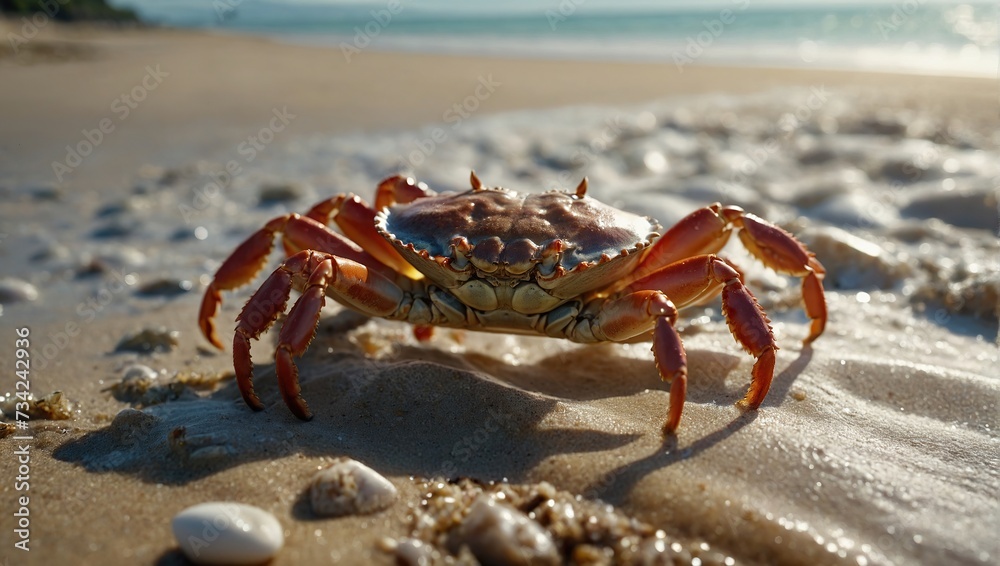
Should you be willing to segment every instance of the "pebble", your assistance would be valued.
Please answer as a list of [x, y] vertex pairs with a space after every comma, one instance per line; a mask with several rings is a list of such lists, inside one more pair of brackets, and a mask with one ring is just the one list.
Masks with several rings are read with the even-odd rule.
[[300, 184], [293, 183], [278, 183], [261, 186], [259, 193], [259, 201], [262, 205], [292, 201], [299, 199], [303, 195], [304, 191]]
[[395, 553], [396, 563], [405, 566], [424, 566], [432, 563], [437, 553], [433, 547], [420, 541], [415, 539], [407, 538], [395, 544], [395, 548], [391, 552]]
[[899, 280], [910, 273], [912, 269], [908, 264], [900, 261], [878, 244], [851, 234], [838, 228], [828, 226], [807, 228], [797, 235], [820, 260], [828, 272], [826, 282], [829, 287], [842, 289], [871, 288], [887, 289], [897, 284]]
[[170, 351], [179, 344], [178, 340], [179, 332], [175, 330], [170, 330], [164, 327], [157, 328], [145, 328], [135, 333], [124, 336], [119, 342], [115, 349], [116, 352], [128, 352], [149, 353], [159, 351]]
[[271, 513], [250, 505], [231, 502], [207, 502], [190, 507], [177, 514], [172, 521], [172, 530], [184, 555], [195, 564], [258, 564], [273, 558], [284, 544], [284, 533], [281, 525]]
[[146, 297], [172, 297], [184, 294], [192, 290], [194, 284], [190, 281], [171, 278], [161, 278], [142, 284], [137, 290], [137, 294]]
[[120, 401], [133, 402], [138, 400], [144, 397], [148, 391], [156, 385], [156, 381], [159, 375], [155, 370], [147, 366], [139, 364], [135, 364], [129, 366], [124, 369], [121, 381], [111, 386], [110, 390], [115, 398]]
[[351, 459], [344, 458], [317, 473], [313, 478], [310, 488], [310, 501], [313, 512], [320, 516], [339, 516], [353, 514], [368, 514], [378, 512], [391, 506], [397, 500], [397, 489], [389, 480], [364, 464]]
[[[23, 412], [32, 420], [66, 420], [73, 417], [74, 404], [60, 391], [55, 391], [40, 398], [33, 398], [30, 393], [26, 400], [11, 394], [5, 397], [0, 397], [0, 413], [5, 414], [11, 419], [15, 414], [15, 410]], [[27, 409], [23, 408], [26, 403]]]
[[488, 495], [481, 495], [472, 505], [467, 516], [458, 532], [459, 544], [465, 544], [483, 565], [523, 565], [561, 564], [560, 556], [548, 532], [525, 514], [505, 504], [497, 502], [494, 498]]
[[938, 218], [956, 227], [990, 230], [995, 231], [1000, 223], [1000, 207], [998, 201], [998, 194], [993, 187], [985, 186], [973, 190], [944, 192], [930, 191], [914, 197], [901, 211], [903, 215], [923, 219]]
[[35, 301], [39, 294], [36, 287], [25, 281], [14, 278], [5, 278], [0, 281], [0, 304], [8, 304], [26, 301]]
[[853, 193], [839, 194], [829, 198], [817, 206], [810, 209], [808, 216], [826, 221], [833, 224], [844, 226], [872, 228], [881, 228], [898, 223], [899, 217], [896, 207], [890, 202], [867, 193]]
[[114, 418], [106, 431], [116, 444], [123, 446], [131, 446], [146, 442], [149, 434], [160, 422], [160, 418], [144, 411], [129, 408], [121, 410]]

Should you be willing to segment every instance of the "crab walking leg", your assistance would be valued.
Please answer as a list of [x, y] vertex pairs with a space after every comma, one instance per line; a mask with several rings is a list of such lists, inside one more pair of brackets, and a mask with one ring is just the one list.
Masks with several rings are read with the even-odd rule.
[[802, 344], [809, 344], [821, 335], [824, 331], [828, 315], [822, 281], [825, 275], [825, 269], [812, 253], [789, 233], [774, 225], [754, 215], [728, 209], [723, 211], [736, 226], [740, 227], [739, 237], [745, 247], [766, 265], [778, 272], [802, 278], [802, 294], [806, 313], [811, 319], [810, 333]]
[[376, 269], [387, 271], [376, 259], [357, 245], [312, 219], [294, 213], [273, 219], [243, 242], [221, 265], [204, 294], [199, 313], [199, 326], [204, 336], [219, 349], [224, 348], [217, 335], [214, 320], [222, 303], [221, 291], [236, 289], [250, 282], [264, 266], [273, 247], [276, 234], [282, 233], [286, 252], [295, 252], [306, 249], [313, 249], [339, 256], [348, 258]]
[[745, 350], [756, 358], [751, 374], [751, 385], [746, 395], [738, 404], [743, 408], [756, 409], [767, 395], [773, 376], [777, 346], [767, 317], [755, 298], [743, 283], [738, 272], [723, 259], [714, 255], [704, 255], [677, 262], [631, 284], [627, 289], [633, 291], [652, 289], [660, 290], [681, 306], [689, 304], [704, 296], [705, 290], [721, 284], [723, 312], [730, 330], [734, 337]]
[[308, 212], [306, 216], [326, 225], [332, 219], [348, 239], [357, 243], [381, 262], [408, 278], [418, 280], [424, 276], [405, 260], [375, 229], [375, 210], [354, 194], [341, 195], [318, 203]]
[[652, 348], [657, 369], [662, 379], [670, 385], [670, 406], [664, 432], [672, 435], [679, 425], [686, 397], [687, 373], [686, 355], [679, 335], [675, 327], [678, 314], [674, 305], [663, 292], [655, 290], [640, 290], [609, 301], [603, 305], [595, 320], [594, 333], [596, 338], [614, 341], [625, 341], [653, 329], [653, 344]]
[[302, 294], [291, 309], [279, 335], [275, 359], [279, 388], [283, 398], [290, 409], [300, 419], [307, 420], [312, 417], [299, 392], [298, 371], [291, 357], [302, 354], [314, 337], [327, 294], [339, 301], [369, 315], [385, 317], [394, 314], [403, 302], [404, 293], [395, 283], [359, 262], [316, 251], [303, 251], [286, 260], [250, 299], [237, 319], [238, 324], [234, 338], [233, 354], [238, 386], [247, 404], [256, 410], [262, 409], [263, 405], [255, 393], [252, 382], [252, 363], [250, 355], [250, 339], [257, 339], [276, 319], [284, 309], [290, 291], [295, 281], [305, 281]]
[[385, 179], [381, 181], [376, 191], [374, 210], [379, 211], [394, 204], [405, 204], [421, 198], [436, 195], [436, 192], [428, 188], [426, 184], [417, 181], [411, 177], [405, 177], [397, 175]]
[[827, 311], [822, 281], [826, 271], [812, 253], [788, 232], [736, 206], [725, 206], [715, 203], [690, 214], [669, 230], [644, 252], [642, 263], [632, 276], [632, 281], [645, 277], [657, 270], [682, 259], [704, 254], [715, 254], [725, 246], [734, 229], [739, 228], [739, 237], [745, 247], [768, 267], [780, 273], [803, 278], [802, 293], [805, 310], [811, 321], [810, 333], [803, 343], [809, 344], [824, 332], [827, 316]]

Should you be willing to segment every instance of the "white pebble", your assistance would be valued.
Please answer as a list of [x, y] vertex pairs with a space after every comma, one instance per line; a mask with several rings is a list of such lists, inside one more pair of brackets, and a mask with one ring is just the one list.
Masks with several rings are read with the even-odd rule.
[[175, 516], [172, 522], [173, 532], [184, 555], [196, 564], [258, 564], [270, 559], [282, 548], [284, 541], [283, 529], [277, 519], [270, 513], [254, 506], [230, 502], [208, 502], [189, 507]]
[[25, 301], [33, 301], [37, 299], [39, 294], [36, 288], [31, 284], [25, 281], [14, 278], [5, 278], [0, 281], [0, 304], [6, 304]]
[[559, 564], [561, 560], [550, 535], [537, 523], [521, 512], [507, 505], [498, 502], [490, 496], [482, 495], [473, 504], [459, 531], [460, 544], [466, 545], [478, 560], [485, 565], [522, 565]]
[[134, 364], [126, 367], [123, 371], [123, 380], [145, 381], [150, 382], [155, 381], [159, 376], [158, 372], [147, 366], [140, 364]]
[[434, 563], [435, 553], [432, 547], [418, 540], [407, 538], [397, 543], [394, 550], [397, 564], [405, 566], [425, 566]]
[[377, 512], [391, 506], [397, 499], [397, 489], [390, 481], [375, 471], [361, 463], [351, 459], [343, 459], [320, 471], [314, 476], [310, 489], [310, 500], [313, 513], [322, 516], [336, 516], [359, 513], [366, 514]]

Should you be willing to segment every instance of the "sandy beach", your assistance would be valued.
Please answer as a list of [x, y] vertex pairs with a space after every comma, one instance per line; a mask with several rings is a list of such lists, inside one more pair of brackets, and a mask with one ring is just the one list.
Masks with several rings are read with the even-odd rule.
[[[1000, 558], [998, 319], [1000, 312], [998, 102], [996, 80], [833, 71], [676, 66], [669, 64], [531, 60], [362, 51], [348, 62], [339, 50], [182, 30], [66, 28], [52, 23], [16, 53], [0, 51], [0, 280], [0, 359], [6, 424], [0, 446], [0, 558], [11, 564], [185, 564], [170, 530], [170, 518], [190, 505], [213, 500], [251, 503], [276, 515], [287, 537], [273, 564], [393, 564], [404, 555], [399, 546], [421, 540], [429, 563], [461, 563], [440, 540], [446, 497], [462, 502], [484, 491], [543, 492], [562, 507], [561, 522], [596, 526], [607, 545], [562, 542], [566, 561], [731, 564], [993, 564]], [[254, 344], [255, 383], [267, 410], [256, 414], [244, 404], [232, 378], [232, 353], [213, 349], [197, 329], [198, 302], [213, 273], [236, 245], [268, 220], [343, 191], [371, 200], [378, 180], [402, 171], [443, 190], [466, 190], [470, 168], [488, 184], [529, 191], [571, 187], [588, 175], [592, 196], [669, 225], [714, 200], [741, 206], [797, 234], [827, 267], [828, 329], [810, 348], [800, 346], [808, 331], [797, 282], [768, 271], [734, 240], [726, 249], [771, 318], [780, 347], [772, 390], [759, 411], [742, 414], [734, 405], [745, 393], [753, 360], [732, 339], [717, 302], [686, 311], [680, 330], [689, 358], [688, 402], [677, 438], [663, 439], [669, 386], [659, 381], [648, 344], [580, 346], [558, 340], [444, 330], [419, 343], [407, 324], [367, 319], [328, 302], [316, 339], [300, 361], [302, 388], [316, 418], [302, 423], [286, 409], [275, 384], [273, 331]], [[307, 493], [313, 473], [344, 455], [385, 474], [399, 491], [399, 501], [380, 513], [329, 519], [311, 513]], [[45, 402], [24, 430], [14, 428], [15, 365], [19, 348], [31, 358], [30, 391]], [[263, 276], [226, 297], [218, 322], [228, 345], [232, 319]], [[30, 553], [15, 547], [21, 507], [30, 518]], [[30, 456], [29, 477], [19, 478], [25, 445]]]

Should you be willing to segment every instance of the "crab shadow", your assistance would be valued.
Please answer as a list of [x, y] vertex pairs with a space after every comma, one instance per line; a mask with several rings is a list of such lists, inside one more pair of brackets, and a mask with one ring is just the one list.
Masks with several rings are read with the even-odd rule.
[[[427, 348], [399, 348], [391, 359], [374, 361], [338, 331], [332, 336], [325, 329], [298, 363], [303, 397], [309, 402], [314, 418], [309, 422], [298, 421], [286, 408], [277, 389], [274, 363], [255, 365], [255, 387], [266, 409], [256, 414], [244, 404], [235, 383], [229, 382], [207, 395], [120, 412], [110, 425], [62, 443], [53, 454], [59, 460], [76, 464], [92, 472], [129, 474], [149, 483], [184, 484], [248, 462], [272, 460], [292, 455], [323, 456], [349, 455], [387, 474], [519, 480], [550, 455], [565, 452], [605, 451], [633, 442], [639, 435], [610, 433], [581, 427], [539, 426], [563, 400], [543, 392], [528, 390], [475, 369], [460, 356]], [[272, 348], [266, 340], [254, 344], [255, 359], [260, 363]]]
[[[569, 405], [634, 395], [647, 389], [666, 391], [651, 360], [628, 358], [611, 346], [592, 346], [555, 354], [531, 364], [514, 365], [477, 353], [454, 354], [433, 346], [395, 346], [390, 356], [375, 361], [346, 333], [364, 321], [348, 314], [325, 319], [311, 348], [298, 362], [303, 396], [309, 403], [314, 417], [309, 423], [298, 420], [285, 407], [277, 388], [274, 363], [261, 363], [274, 348], [267, 339], [255, 344], [255, 387], [266, 409], [256, 414], [244, 404], [235, 383], [229, 382], [208, 395], [121, 412], [109, 426], [67, 441], [55, 450], [55, 457], [93, 472], [131, 474], [149, 483], [184, 484], [248, 462], [268, 461], [298, 454], [310, 456], [351, 456], [387, 474], [521, 481], [544, 460], [558, 454], [601, 452], [625, 446], [646, 435], [645, 431], [609, 432], [571, 425], [551, 416]], [[692, 349], [688, 354], [690, 376], [688, 402], [730, 405], [744, 394], [746, 383], [730, 376], [742, 357]], [[649, 424], [651, 434], [659, 434], [660, 418]], [[723, 435], [705, 442], [719, 442]]]

